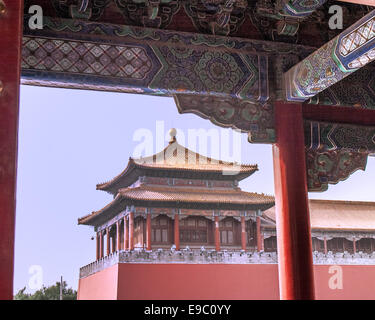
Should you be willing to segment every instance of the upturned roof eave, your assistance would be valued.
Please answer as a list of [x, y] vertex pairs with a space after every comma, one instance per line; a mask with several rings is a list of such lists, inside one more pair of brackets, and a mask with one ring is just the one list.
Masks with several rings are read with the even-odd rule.
[[[141, 164], [136, 163], [132, 158], [132, 162], [130, 166], [130, 161], [127, 167], [122, 173], [111, 180], [105, 183], [95, 185], [97, 190], [105, 191], [111, 194], [116, 194], [119, 189], [127, 187], [133, 183], [135, 179], [125, 180], [129, 179], [129, 175], [133, 173], [136, 169], [146, 170], [150, 171], [152, 170], [156, 170], [159, 172], [191, 172], [195, 170], [194, 168], [177, 168], [162, 166], [163, 165], [153, 167]], [[229, 176], [236, 180], [240, 181], [250, 176], [260, 169], [254, 164], [253, 168], [249, 168], [246, 170], [241, 170], [238, 173], [231, 175], [230, 174], [226, 175], [222, 174], [223, 170], [221, 169], [215, 170], [211, 169], [203, 170], [196, 170], [196, 174], [214, 174], [222, 176]]]
[[[118, 189], [115, 186], [121, 182], [124, 178], [125, 178], [137, 167], [135, 162], [133, 158], [130, 157], [128, 163], [126, 167], [121, 173], [110, 180], [106, 182], [97, 184], [96, 186], [96, 190], [99, 190], [108, 192], [112, 194], [116, 193]], [[126, 186], [122, 186], [118, 188], [121, 188]], [[131, 183], [127, 184], [130, 185]], [[115, 187], [115, 191], [114, 188], [114, 186]]]
[[[209, 158], [210, 157], [204, 157], [180, 145], [176, 141], [171, 144], [171, 143], [158, 153], [144, 158], [147, 159], [157, 159], [160, 154], [164, 155], [168, 148], [176, 142], [176, 148], [182, 147], [186, 152], [192, 152], [201, 158], [206, 158], [211, 161], [213, 160], [219, 164], [224, 166], [217, 169], [207, 168], [203, 169], [198, 165], [195, 167], [189, 168], [175, 167], [169, 167], [162, 164], [153, 166], [137, 162], [143, 159], [136, 159], [130, 157], [126, 168], [118, 175], [106, 182], [97, 184], [96, 189], [108, 192], [111, 194], [117, 194], [118, 189], [126, 187], [133, 183], [134, 179], [126, 182], [127, 177], [130, 175], [133, 169], [137, 168], [145, 170], [156, 170], [169, 172], [174, 171], [196, 172], [210, 174], [220, 174], [225, 169], [225, 165], [233, 165], [234, 163], [227, 162]], [[238, 164], [240, 168], [238, 173], [233, 175], [227, 175], [232, 177], [235, 179], [240, 181], [250, 176], [254, 173], [259, 170], [257, 164]]]

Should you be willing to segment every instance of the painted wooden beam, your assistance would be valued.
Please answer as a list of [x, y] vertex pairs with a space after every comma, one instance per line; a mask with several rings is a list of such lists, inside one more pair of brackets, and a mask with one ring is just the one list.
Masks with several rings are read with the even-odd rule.
[[14, 250], [16, 191], [17, 147], [19, 104], [20, 63], [21, 49], [23, 1], [5, 0], [0, 0], [0, 28], [1, 32], [0, 45], [0, 154], [0, 300], [13, 299]]
[[326, 89], [369, 63], [375, 59], [375, 9], [339, 35], [317, 50], [288, 71], [284, 74], [284, 87], [287, 101], [305, 101]]
[[189, 94], [201, 94], [222, 97], [234, 97], [255, 102], [263, 102], [269, 99], [269, 80], [268, 76], [269, 58], [281, 51], [293, 56], [305, 56], [312, 51], [309, 47], [265, 41], [223, 37], [192, 33], [169, 31], [120, 25], [103, 24], [78, 20], [44, 18], [44, 30], [31, 30], [25, 27], [23, 40], [22, 81], [27, 84], [136, 93], [167, 95], [182, 93]]
[[305, 120], [317, 121], [326, 122], [330, 122], [363, 126], [375, 126], [375, 110], [371, 110], [358, 108], [353, 108], [333, 106], [328, 107], [325, 105], [319, 105], [303, 104], [303, 116]]
[[288, 17], [299, 18], [303, 18], [311, 14], [318, 8], [324, 4], [328, 0], [316, 0], [312, 1], [300, 0], [279, 0], [277, 4], [278, 10], [280, 15]]

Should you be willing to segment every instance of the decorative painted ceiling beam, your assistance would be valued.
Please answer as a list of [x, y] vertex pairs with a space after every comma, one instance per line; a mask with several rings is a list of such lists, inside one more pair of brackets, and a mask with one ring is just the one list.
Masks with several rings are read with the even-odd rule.
[[287, 101], [305, 101], [343, 79], [375, 59], [375, 9], [368, 14], [338, 36], [316, 51], [285, 73], [284, 79], [285, 92]]
[[305, 143], [307, 148], [311, 149], [327, 151], [338, 150], [345, 150], [353, 152], [360, 152], [370, 154], [375, 154], [375, 126], [364, 126], [348, 124], [344, 124], [312, 121], [305, 121]]
[[375, 63], [369, 63], [369, 64], [355, 72], [311, 98], [305, 102], [312, 104], [317, 104], [329, 106], [337, 106], [352, 107], [349, 109], [359, 108], [375, 110]]
[[[269, 100], [269, 60], [279, 55], [292, 57], [307, 56], [311, 49], [303, 46], [262, 41], [197, 34], [91, 22], [81, 20], [55, 19], [45, 17], [43, 30], [24, 29], [22, 67], [22, 83], [27, 84], [63, 87], [165, 95], [183, 94], [195, 94], [225, 98], [237, 98], [259, 103], [264, 103]], [[272, 73], [272, 78], [280, 78], [283, 73], [275, 69]]]
[[310, 1], [302, 0], [278, 0], [276, 4], [278, 11], [281, 16], [297, 18], [303, 18], [311, 14], [318, 8], [324, 4], [328, 0], [308, 0]]

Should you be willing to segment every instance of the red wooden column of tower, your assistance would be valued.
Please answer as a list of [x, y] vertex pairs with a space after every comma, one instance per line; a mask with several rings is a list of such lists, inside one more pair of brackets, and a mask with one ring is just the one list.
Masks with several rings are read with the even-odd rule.
[[257, 243], [257, 251], [259, 252], [263, 250], [264, 248], [263, 241], [263, 237], [261, 233], [261, 221], [259, 216], [257, 216], [256, 219], [256, 225]]
[[23, 8], [23, 1], [5, 0], [0, 0], [0, 28], [1, 32], [0, 47], [0, 108], [1, 112], [0, 123], [0, 144], [1, 148], [0, 159], [0, 300], [13, 299], [14, 252], [15, 222], [15, 207], [17, 148], [19, 100], [20, 67]]
[[242, 250], [246, 250], [246, 231], [245, 216], [241, 216], [241, 244]]
[[113, 228], [115, 227], [112, 227], [113, 236], [111, 238], [111, 248], [110, 252], [113, 253], [115, 252], [116, 248], [116, 233], [113, 232]]
[[151, 212], [147, 212], [146, 229], [146, 236], [147, 246], [147, 250], [152, 250], [151, 237], [151, 231], [152, 233], [151, 226]]
[[302, 108], [302, 104], [296, 104], [277, 102], [275, 106], [275, 120], [277, 140], [273, 147], [276, 217], [279, 270], [279, 287], [281, 299], [314, 299], [314, 286], [313, 265], [310, 221], [307, 191], [307, 181]]
[[353, 252], [355, 255], [356, 251], [356, 239], [353, 239]]
[[180, 249], [180, 239], [179, 222], [179, 214], [177, 213], [175, 213], [174, 218], [174, 243], [177, 251], [181, 250]]
[[132, 211], [130, 212], [129, 213], [129, 250], [134, 250], [134, 212]]
[[110, 254], [110, 235], [109, 228], [107, 228], [106, 231], [106, 237], [107, 235], [106, 241], [107, 239], [106, 244], [107, 242], [106, 255], [109, 256]]
[[99, 249], [99, 259], [103, 258], [104, 254], [103, 238], [103, 231], [100, 231]]
[[127, 217], [124, 217], [124, 250], [128, 250], [129, 248], [129, 234], [128, 221]]
[[99, 260], [100, 258], [100, 232], [97, 232], [96, 235], [96, 260]]
[[324, 237], [324, 252], [326, 255], [328, 251], [327, 250], [327, 240], [325, 236]]
[[216, 251], [220, 251], [220, 239], [219, 222], [219, 216], [215, 215], [214, 218], [214, 224], [215, 230], [214, 234], [215, 238], [215, 247]]
[[121, 247], [120, 232], [120, 221], [117, 221], [116, 224], [117, 239], [116, 240], [116, 251], [119, 252]]

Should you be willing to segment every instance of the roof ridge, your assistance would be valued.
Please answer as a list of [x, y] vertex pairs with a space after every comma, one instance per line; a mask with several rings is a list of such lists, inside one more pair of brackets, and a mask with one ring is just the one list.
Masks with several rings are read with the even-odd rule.
[[[152, 155], [147, 156], [138, 158], [134, 158], [133, 160], [138, 164], [137, 160], [142, 160], [148, 158], [153, 158], [153, 159], [158, 155], [162, 153], [164, 153], [164, 157], [163, 157], [165, 160], [165, 152], [172, 146], [176, 146], [176, 150], [179, 147], [185, 150], [185, 158], [186, 156], [186, 151], [193, 153], [196, 155], [200, 156], [201, 158], [205, 158], [210, 161], [210, 164], [215, 164], [216, 161], [219, 164], [224, 164], [229, 165], [238, 164], [242, 167], [254, 167], [258, 168], [258, 164], [247, 164], [237, 163], [236, 161], [232, 162], [227, 161], [219, 159], [215, 159], [211, 157], [203, 155], [184, 146], [175, 141], [167, 145], [165, 148], [158, 152]], [[190, 164], [192, 165], [196, 165], [196, 163], [194, 164]]]
[[[221, 173], [235, 176], [241, 180], [259, 170], [258, 165], [256, 164], [246, 164], [238, 163], [235, 161], [230, 162], [212, 158], [207, 156], [204, 156], [181, 145], [176, 141], [166, 146], [164, 149], [157, 153], [149, 156], [136, 158], [130, 157], [127, 166], [122, 172], [111, 179], [105, 182], [100, 183], [96, 185], [96, 190], [103, 190], [108, 192], [114, 194], [119, 190], [115, 183], [121, 183], [121, 179], [136, 168], [149, 170], [158, 169], [162, 170], [193, 171], [219, 174]], [[172, 152], [167, 150], [173, 146]], [[174, 150], [182, 150], [179, 157], [179, 152]]]

